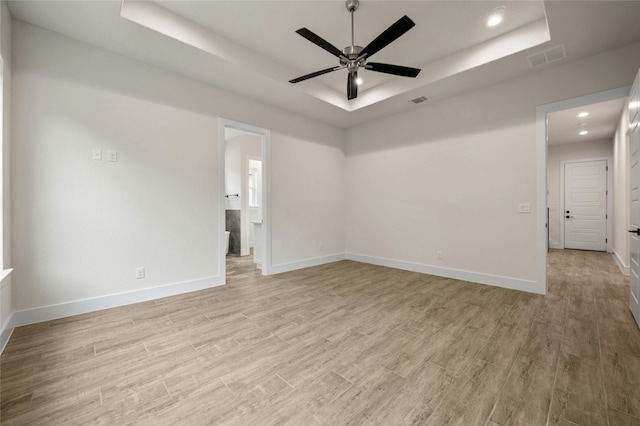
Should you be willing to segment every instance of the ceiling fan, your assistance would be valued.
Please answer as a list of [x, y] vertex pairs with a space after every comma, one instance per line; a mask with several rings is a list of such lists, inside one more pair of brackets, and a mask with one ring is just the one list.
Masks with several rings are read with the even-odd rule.
[[367, 70], [401, 76], [415, 78], [421, 70], [403, 66], [380, 63], [366, 62], [370, 57], [400, 37], [416, 24], [405, 15], [389, 27], [365, 47], [354, 45], [354, 13], [359, 5], [359, 0], [346, 0], [346, 8], [351, 14], [351, 45], [346, 47], [341, 51], [330, 43], [306, 28], [301, 28], [295, 32], [338, 58], [340, 65], [317, 71], [288, 81], [293, 84], [315, 77], [346, 68], [348, 72], [347, 87], [347, 100], [356, 99], [358, 92], [358, 69], [362, 67]]

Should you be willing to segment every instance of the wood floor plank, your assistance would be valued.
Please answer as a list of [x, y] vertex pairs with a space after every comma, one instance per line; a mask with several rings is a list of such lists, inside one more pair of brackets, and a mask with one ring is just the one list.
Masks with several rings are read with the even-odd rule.
[[563, 420], [567, 420], [576, 424], [607, 424], [607, 417], [604, 386], [603, 387], [601, 367], [599, 360], [585, 358], [561, 351], [558, 363], [554, 393], [550, 409], [549, 424], [554, 425]]
[[559, 358], [560, 348], [562, 337], [556, 334], [554, 325], [550, 323], [534, 321], [530, 328], [529, 333], [521, 349], [521, 354], [530, 358], [547, 363], [555, 367]]
[[383, 426], [396, 423], [400, 420], [408, 424], [421, 422], [430, 416], [448, 392], [455, 381], [459, 379], [460, 375], [431, 363], [427, 362], [409, 378], [401, 390], [395, 395], [388, 402], [367, 424]]
[[493, 334], [487, 339], [486, 343], [478, 355], [478, 358], [486, 361], [490, 363], [506, 367], [510, 367], [516, 358], [529, 333], [529, 328], [521, 326], [517, 324], [509, 325], [500, 324]]
[[426, 424], [431, 425], [455, 424], [466, 425], [483, 424], [488, 418], [498, 398], [509, 369], [490, 364], [482, 360], [475, 360], [462, 374], [462, 378], [454, 383], [441, 403], [427, 420]]
[[511, 371], [490, 419], [494, 423], [500, 425], [516, 425], [545, 424], [550, 406], [556, 370], [555, 366], [523, 356], [519, 356]]
[[608, 408], [640, 418], [640, 396], [637, 391], [640, 387], [640, 358], [627, 354], [604, 350], [603, 353], [603, 364], [604, 368], [603, 375], [607, 398]]
[[597, 323], [595, 318], [586, 321], [577, 319], [571, 317], [567, 319], [561, 346], [562, 350], [577, 356], [594, 359], [598, 359], [600, 355], [599, 337]]

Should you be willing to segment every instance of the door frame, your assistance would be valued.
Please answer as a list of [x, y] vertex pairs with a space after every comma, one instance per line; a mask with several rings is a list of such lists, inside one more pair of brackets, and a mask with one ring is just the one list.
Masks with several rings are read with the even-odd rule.
[[219, 269], [222, 282], [226, 284], [226, 259], [224, 234], [226, 226], [225, 191], [225, 152], [226, 146], [225, 129], [230, 128], [256, 134], [261, 137], [262, 149], [262, 206], [263, 224], [262, 228], [264, 245], [263, 251], [264, 257], [262, 261], [262, 275], [269, 275], [272, 266], [271, 251], [271, 206], [270, 183], [270, 130], [249, 124], [220, 117], [218, 121], [218, 192], [219, 218], [218, 222], [219, 248]]
[[631, 85], [599, 92], [574, 98], [536, 106], [536, 217], [536, 277], [537, 287], [535, 291], [542, 294], [547, 294], [548, 239], [547, 200], [547, 142], [548, 138], [547, 127], [547, 114], [563, 110], [592, 104], [629, 96]]
[[606, 198], [606, 252], [611, 254], [612, 250], [611, 244], [612, 226], [612, 220], [608, 217], [611, 213], [613, 207], [612, 202], [612, 198], [613, 191], [612, 187], [613, 175], [613, 157], [601, 157], [599, 158], [578, 159], [572, 160], [565, 160], [560, 162], [560, 210], [558, 213], [560, 218], [559, 227], [559, 238], [560, 246], [565, 250], [565, 222], [564, 218], [565, 206], [565, 165], [568, 164], [595, 161], [606, 161], [607, 170], [606, 173], [607, 182], [606, 191], [607, 191]]
[[[250, 233], [251, 225], [249, 218], [249, 211], [253, 208], [249, 206], [249, 202], [248, 179], [244, 189], [245, 193], [246, 211], [246, 216], [245, 225], [247, 236], [247, 255], [252, 247], [249, 237]], [[247, 153], [244, 157], [244, 172], [246, 176], [250, 169], [249, 165], [251, 161], [260, 161], [262, 165], [262, 157], [258, 157]], [[260, 199], [261, 201], [263, 196], [262, 191], [262, 166], [261, 164], [260, 191]], [[260, 204], [259, 207], [261, 210], [264, 204]]]

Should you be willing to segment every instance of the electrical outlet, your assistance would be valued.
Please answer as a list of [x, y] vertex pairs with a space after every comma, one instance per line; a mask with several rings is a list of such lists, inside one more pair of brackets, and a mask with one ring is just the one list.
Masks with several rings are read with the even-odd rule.
[[323, 244], [319, 244], [319, 251], [321, 251], [321, 253], [324, 249], [324, 245]]
[[117, 151], [113, 150], [108, 150], [107, 154], [107, 158], [109, 162], [117, 162]]
[[438, 249], [437, 251], [436, 249], [436, 259], [438, 260], [442, 260], [443, 258], [443, 254], [442, 250]]
[[138, 267], [140, 268], [136, 268], [136, 279], [141, 279], [145, 278], [145, 268], [143, 267]]
[[94, 160], [98, 160], [98, 161], [102, 160], [102, 151], [99, 149], [93, 149], [92, 154], [93, 161]]

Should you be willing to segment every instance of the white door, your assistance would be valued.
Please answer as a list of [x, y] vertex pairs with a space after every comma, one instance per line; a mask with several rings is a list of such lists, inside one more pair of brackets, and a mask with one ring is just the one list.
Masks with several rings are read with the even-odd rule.
[[630, 165], [630, 267], [630, 308], [638, 324], [640, 325], [640, 238], [640, 131], [640, 115], [638, 111], [640, 108], [640, 71], [634, 83], [631, 93], [629, 108], [629, 127]]
[[565, 189], [564, 216], [565, 248], [600, 251], [606, 251], [607, 247], [607, 161], [602, 159], [597, 161], [573, 162], [565, 164], [564, 177]]

